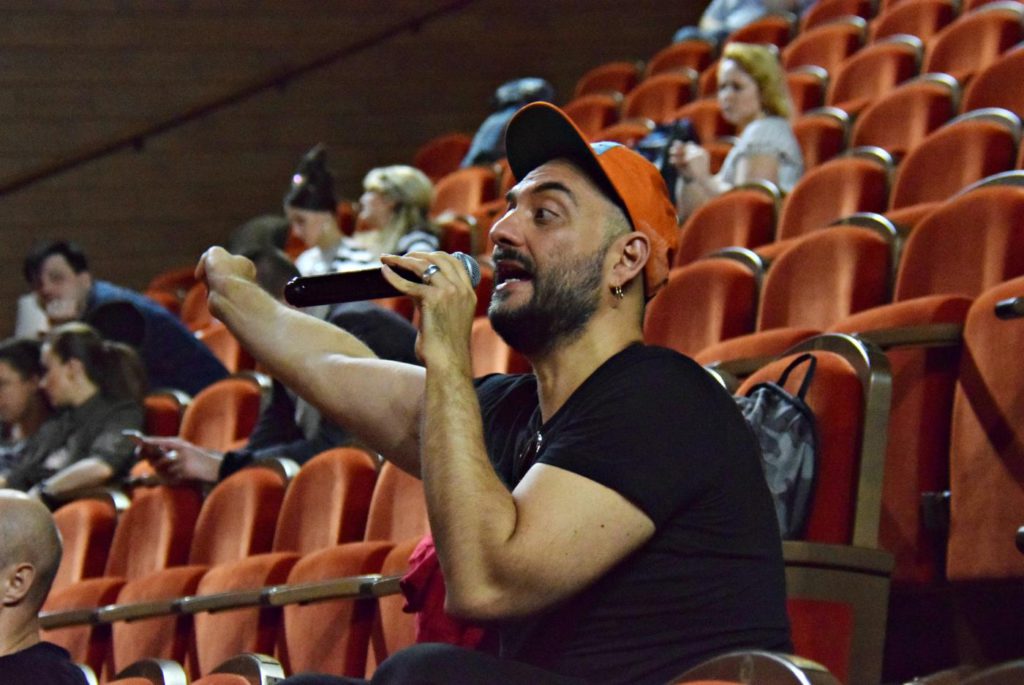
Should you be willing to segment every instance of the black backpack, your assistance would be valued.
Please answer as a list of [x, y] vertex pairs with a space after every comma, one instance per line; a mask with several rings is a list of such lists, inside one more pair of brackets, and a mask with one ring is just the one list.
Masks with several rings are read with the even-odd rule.
[[[782, 373], [777, 382], [758, 383], [744, 396], [736, 396], [736, 401], [747, 422], [751, 425], [760, 446], [765, 477], [774, 502], [782, 539], [798, 539], [803, 535], [810, 509], [818, 465], [818, 438], [814, 414], [804, 400], [815, 371], [817, 360], [811, 353], [805, 353], [793, 360]], [[809, 367], [796, 396], [785, 390], [784, 386], [791, 372], [805, 362]]]

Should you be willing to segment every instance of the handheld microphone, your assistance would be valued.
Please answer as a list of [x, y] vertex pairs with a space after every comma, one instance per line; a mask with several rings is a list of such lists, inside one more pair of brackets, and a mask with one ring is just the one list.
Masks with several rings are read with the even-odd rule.
[[[293, 306], [304, 307], [369, 300], [404, 295], [385, 280], [380, 266], [365, 269], [314, 276], [293, 278], [286, 284], [284, 293], [286, 301]], [[462, 263], [469, 275], [473, 288], [478, 285], [481, 277], [478, 263], [470, 256], [461, 252], [455, 252], [451, 254]], [[391, 267], [394, 271], [407, 280], [418, 283], [422, 282], [418, 276], [411, 271], [398, 267]]]

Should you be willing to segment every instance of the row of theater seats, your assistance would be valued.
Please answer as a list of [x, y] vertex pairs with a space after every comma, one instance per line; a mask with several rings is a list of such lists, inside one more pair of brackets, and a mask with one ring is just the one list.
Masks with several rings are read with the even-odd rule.
[[[192, 676], [205, 675], [231, 656], [247, 651], [276, 655], [289, 673], [310, 670], [360, 675], [396, 647], [411, 642], [411, 618], [402, 614], [400, 597], [382, 597], [378, 614], [376, 594], [396, 592], [395, 582], [381, 584], [382, 576], [403, 572], [414, 545], [428, 529], [420, 482], [386, 464], [378, 473], [376, 460], [359, 449], [339, 448], [317, 455], [288, 481], [286, 469], [259, 467], [245, 469], [220, 482], [205, 498], [192, 486], [163, 484], [138, 487], [111, 531], [114, 512], [109, 501], [78, 499], [55, 512], [68, 550], [58, 582], [44, 607], [45, 638], [69, 648], [74, 658], [108, 679], [142, 658], [167, 658], [183, 663]], [[105, 557], [101, 575], [88, 576]], [[334, 596], [350, 600], [306, 603]]]
[[[948, 9], [950, 23], [945, 27], [924, 22], [892, 22], [889, 27], [871, 33], [863, 17], [843, 16], [794, 36], [791, 22], [784, 17], [769, 17], [742, 29], [726, 40], [774, 44], [781, 48], [781, 60], [798, 114], [822, 105], [837, 106], [855, 116], [868, 103], [919, 73], [946, 73], [964, 85], [1024, 37], [1021, 30], [1022, 7], [1014, 1], [985, 5], [954, 19], [954, 3], [934, 0]], [[715, 96], [717, 71], [716, 46], [697, 38], [672, 44], [653, 56], [646, 66], [629, 62], [614, 62], [594, 68], [578, 81], [574, 98], [564, 106], [588, 133], [596, 135], [620, 120], [647, 119], [661, 124], [687, 114], [679, 108], [693, 101]], [[889, 15], [927, 8], [929, 4], [916, 0], [877, 17], [872, 26], [891, 19]]]
[[[948, 0], [934, 1], [949, 9], [949, 24], [941, 31], [889, 16], [932, 5], [933, 0], [914, 0], [890, 7], [873, 21], [875, 42], [865, 44], [868, 34], [862, 18], [832, 21], [800, 35], [786, 48], [795, 50], [788, 81], [800, 114], [794, 121], [794, 130], [804, 152], [808, 171], [848, 150], [863, 157], [861, 148], [872, 148], [895, 182], [894, 191], [869, 194], [853, 209], [848, 196], [845, 204], [796, 202], [790, 214], [808, 224], [821, 224], [822, 214], [832, 219], [859, 211], [889, 211], [916, 206], [892, 217], [898, 223], [917, 221], [926, 208], [921, 204], [943, 198], [985, 176], [1023, 164], [1016, 154], [1024, 103], [1016, 81], [1024, 59], [1024, 48], [1012, 47], [1023, 38], [1024, 5], [1012, 1], [970, 6], [958, 17]], [[580, 127], [595, 138], [633, 144], [659, 123], [687, 117], [712, 153], [713, 168], [717, 168], [729, 150], [734, 129], [723, 118], [713, 94], [715, 70], [713, 47], [702, 41], [688, 41], [667, 47], [650, 60], [644, 73], [634, 63], [614, 63], [597, 68], [579, 80], [577, 97], [564, 106]], [[451, 133], [428, 143], [417, 153], [416, 161], [440, 174], [435, 214], [445, 207], [465, 220], [465, 225], [452, 225], [448, 246], [477, 254], [489, 252], [486, 231], [503, 206], [501, 198], [512, 182], [506, 167], [451, 170], [469, 137]], [[756, 26], [738, 38], [787, 44], [790, 35], [759, 34]], [[821, 32], [819, 51], [801, 48], [813, 32]], [[947, 46], [967, 44], [972, 50], [946, 58]], [[963, 165], [934, 164], [948, 154], [963, 158]], [[694, 78], [696, 67], [704, 68], [701, 78]], [[910, 152], [920, 148], [920, 153], [907, 161]]]
[[645, 331], [648, 341], [674, 348], [704, 363], [732, 364], [742, 370], [745, 360], [760, 360], [777, 355], [802, 340], [822, 332], [855, 333], [876, 340], [900, 361], [892, 384], [900, 400], [895, 406], [890, 438], [892, 464], [912, 462], [918, 476], [909, 480], [894, 473], [885, 479], [895, 509], [886, 519], [892, 530], [883, 534], [886, 548], [897, 554], [897, 580], [928, 582], [942, 576], [942, 569], [918, 517], [919, 490], [942, 490], [950, 410], [960, 351], [959, 329], [967, 322], [972, 301], [1001, 283], [1024, 276], [1024, 187], [993, 181], [949, 199], [921, 221], [902, 245], [892, 224], [879, 215], [863, 215], [794, 240], [768, 265], [751, 250], [731, 249], [672, 270], [667, 288], [648, 307]]

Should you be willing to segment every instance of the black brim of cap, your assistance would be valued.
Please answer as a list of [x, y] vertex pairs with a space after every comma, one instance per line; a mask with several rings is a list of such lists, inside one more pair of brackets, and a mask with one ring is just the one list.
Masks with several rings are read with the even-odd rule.
[[622, 207], [622, 200], [597, 161], [589, 144], [567, 116], [551, 104], [544, 102], [536, 102], [528, 105], [519, 110], [508, 124], [506, 132], [506, 156], [515, 178], [519, 181], [536, 168], [554, 159], [568, 159], [574, 163], [595, 182], [605, 195]]

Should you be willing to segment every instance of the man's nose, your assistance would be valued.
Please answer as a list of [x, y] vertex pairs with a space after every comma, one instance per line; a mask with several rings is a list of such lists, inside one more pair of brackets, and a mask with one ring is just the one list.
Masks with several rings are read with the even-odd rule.
[[512, 245], [519, 244], [522, 238], [521, 228], [517, 217], [517, 213], [515, 209], [508, 209], [492, 226], [489, 232], [489, 236], [492, 244]]

